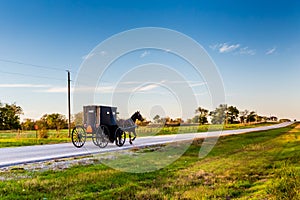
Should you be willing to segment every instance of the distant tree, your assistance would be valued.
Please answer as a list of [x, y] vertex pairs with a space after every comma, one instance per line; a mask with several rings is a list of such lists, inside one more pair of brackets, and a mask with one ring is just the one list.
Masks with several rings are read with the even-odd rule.
[[227, 123], [233, 124], [233, 123], [237, 122], [238, 117], [239, 113], [239, 111], [236, 107], [230, 106], [227, 109], [226, 116], [227, 120], [226, 118]]
[[154, 119], [153, 117], [154, 123], [160, 123], [160, 116], [159, 115], [155, 115]]
[[41, 129], [56, 129], [54, 130], [59, 131], [61, 129], [66, 128], [68, 127], [68, 123], [66, 117], [63, 115], [58, 113], [55, 113], [51, 114], [46, 114], [41, 117], [41, 119], [36, 122], [38, 125], [40, 130]]
[[264, 116], [262, 118], [263, 123], [264, 121], [265, 123], [268, 119], [268, 117]]
[[278, 118], [275, 116], [271, 116], [270, 119], [270, 121], [278, 121]]
[[22, 108], [21, 107], [16, 105], [15, 103], [10, 105], [11, 104], [2, 104], [0, 101], [0, 129], [3, 130], [17, 129], [21, 128], [20, 121], [20, 115], [23, 114]]
[[171, 118], [167, 116], [168, 117], [162, 118], [161, 117], [161, 122], [165, 123], [163, 124], [170, 123], [171, 123]]
[[24, 120], [25, 121], [21, 123], [21, 126], [23, 130], [34, 130], [35, 121], [32, 119], [28, 119], [28, 118]]
[[64, 115], [57, 113], [52, 113], [54, 114], [47, 115], [46, 119], [47, 123], [49, 129], [56, 129], [58, 131], [61, 129], [66, 128], [68, 127], [68, 123], [66, 117]]
[[279, 123], [287, 122], [291, 122], [291, 120], [289, 119], [281, 119], [280, 118]]
[[256, 115], [256, 122], [263, 122], [264, 121], [264, 117], [262, 116]]
[[170, 122], [170, 117], [166, 116], [168, 117], [164, 117], [160, 118], [159, 123], [161, 124], [165, 124], [169, 122]]
[[174, 121], [181, 124], [182, 123], [184, 123], [184, 120], [181, 118], [176, 118]]
[[166, 122], [164, 123], [165, 125], [166, 126], [178, 126], [182, 123], [182, 119], [180, 118], [173, 119], [169, 117], [165, 117], [167, 118], [163, 118], [163, 122]]
[[249, 111], [247, 110], [243, 110], [245, 111], [241, 111], [239, 116], [240, 120], [240, 123], [245, 123], [246, 121], [247, 116], [249, 113]]
[[247, 124], [248, 123], [257, 121], [256, 120], [256, 113], [253, 111], [251, 111], [246, 117]]
[[143, 121], [137, 120], [136, 121], [136, 125], [141, 126], [146, 126], [152, 121], [148, 121], [144, 119]]
[[217, 108], [213, 111], [211, 111], [209, 115], [213, 118], [211, 120], [212, 124], [220, 124], [224, 123], [224, 122], [226, 118], [227, 105], [225, 104], [220, 104], [218, 108]]
[[42, 117], [38, 120], [37, 120], [35, 124], [38, 126], [38, 129], [47, 129], [48, 127], [47, 123], [46, 118], [47, 115], [45, 115]]
[[38, 130], [38, 134], [39, 138], [48, 138], [47, 123], [46, 116], [48, 115], [44, 115], [44, 116], [40, 118], [40, 119], [35, 122], [36, 127], [37, 125]]
[[200, 116], [196, 115], [191, 119], [192, 123], [199, 123], [199, 117]]
[[209, 111], [203, 108], [199, 107], [198, 107], [195, 112], [197, 114], [199, 113], [198, 119], [198, 123], [202, 125], [203, 124], [209, 123], [208, 122], [207, 118]]
[[192, 119], [188, 118], [186, 121], [187, 124], [191, 124], [192, 123]]
[[82, 125], [83, 123], [83, 112], [81, 112], [83, 111], [79, 112], [73, 115], [73, 123], [76, 125]]

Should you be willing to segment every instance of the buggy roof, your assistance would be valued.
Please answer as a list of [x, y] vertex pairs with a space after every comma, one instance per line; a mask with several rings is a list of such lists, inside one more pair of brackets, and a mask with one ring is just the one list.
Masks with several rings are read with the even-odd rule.
[[[115, 125], [117, 124], [116, 121], [117, 107], [106, 106], [96, 105], [90, 105], [86, 106], [83, 106], [84, 118], [84, 122], [90, 121], [89, 123], [97, 124], [106, 125]], [[89, 114], [91, 114], [95, 117], [92, 117], [91, 121], [87, 119], [89, 115], [91, 117]], [[92, 122], [93, 121], [95, 122]]]

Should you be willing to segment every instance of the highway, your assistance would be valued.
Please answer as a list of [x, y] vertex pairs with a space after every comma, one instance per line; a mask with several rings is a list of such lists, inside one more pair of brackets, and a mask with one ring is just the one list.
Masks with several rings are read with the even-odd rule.
[[114, 151], [118, 151], [128, 149], [135, 147], [142, 147], [173, 142], [183, 141], [187, 140], [191, 140], [195, 138], [199, 138], [214, 137], [238, 134], [241, 134], [249, 132], [268, 130], [288, 126], [294, 122], [287, 122], [284, 123], [268, 126], [254, 128], [233, 130], [219, 131], [210, 132], [194, 133], [190, 133], [171, 135], [141, 137], [139, 137], [134, 141], [134, 145], [130, 145], [127, 138], [125, 145], [121, 147], [116, 146], [115, 144], [109, 143], [108, 146], [102, 149], [94, 145], [91, 141], [87, 141], [82, 148], [78, 148], [74, 147], [72, 143], [55, 144], [47, 145], [26, 146], [22, 147], [16, 147], [0, 148], [0, 168], [14, 165], [28, 163], [44, 161], [62, 158], [73, 157], [107, 152]]

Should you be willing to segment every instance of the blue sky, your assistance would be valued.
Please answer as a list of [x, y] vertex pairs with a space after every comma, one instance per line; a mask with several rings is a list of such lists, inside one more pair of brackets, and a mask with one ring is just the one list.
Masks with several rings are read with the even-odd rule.
[[[262, 115], [275, 115], [281, 118], [300, 119], [300, 94], [299, 89], [300, 59], [299, 55], [300, 39], [300, 6], [298, 1], [161, 1], [74, 1], [0, 0], [0, 101], [6, 103], [15, 102], [24, 109], [24, 118], [40, 118], [43, 114], [57, 112], [67, 114], [66, 87], [66, 69], [70, 70], [74, 82], [85, 56], [101, 42], [113, 35], [130, 29], [144, 27], [162, 27], [178, 31], [192, 38], [202, 45], [216, 65], [223, 79], [226, 95], [226, 103], [237, 106], [241, 110], [246, 109], [253, 110]], [[151, 51], [140, 51], [136, 57], [142, 59], [144, 63], [159, 59], [163, 60], [168, 58]], [[200, 97], [199, 106], [209, 107], [208, 102], [205, 97]], [[166, 116], [179, 117], [177, 112], [171, 113], [175, 108], [169, 107]], [[142, 105], [146, 98], [136, 97], [137, 105]], [[144, 113], [150, 113], [148, 106], [144, 106]], [[188, 81], [195, 81], [192, 76], [187, 75]], [[169, 58], [173, 61], [164, 61], [176, 65], [174, 59]], [[190, 116], [196, 108], [190, 108]], [[26, 63], [21, 65], [15, 62]], [[178, 65], [183, 64], [178, 60]]]

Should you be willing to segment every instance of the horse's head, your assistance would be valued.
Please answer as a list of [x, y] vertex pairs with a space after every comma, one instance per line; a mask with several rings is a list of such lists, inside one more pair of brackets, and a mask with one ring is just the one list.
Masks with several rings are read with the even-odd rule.
[[144, 119], [140, 113], [141, 112], [137, 111], [131, 116], [131, 118], [133, 121], [134, 123], [138, 118], [139, 121], [143, 121]]

